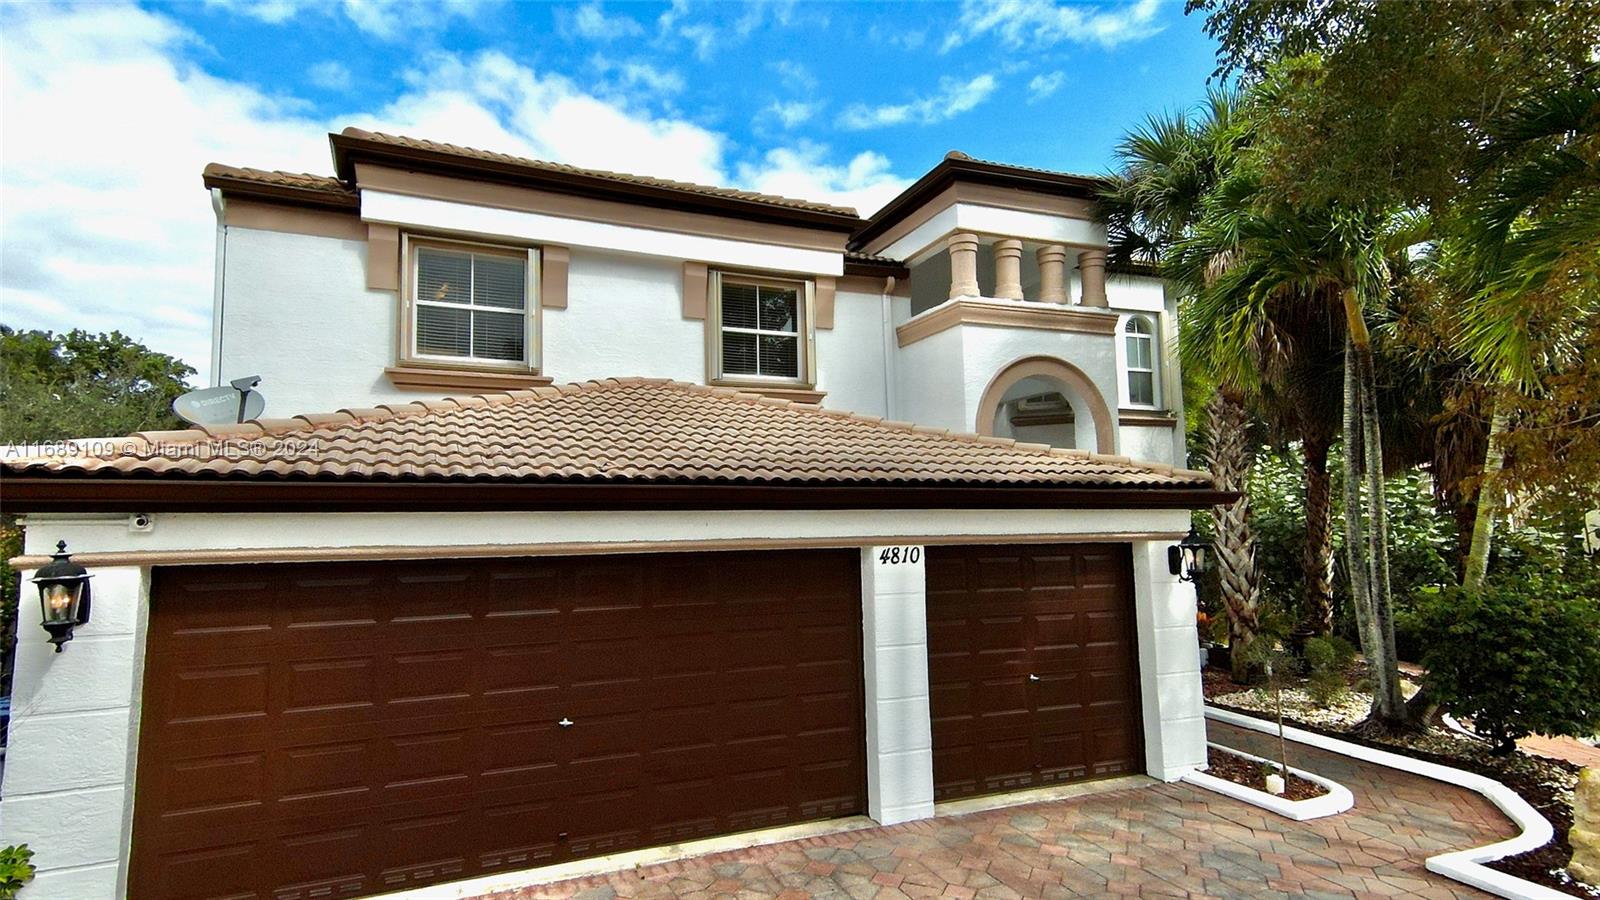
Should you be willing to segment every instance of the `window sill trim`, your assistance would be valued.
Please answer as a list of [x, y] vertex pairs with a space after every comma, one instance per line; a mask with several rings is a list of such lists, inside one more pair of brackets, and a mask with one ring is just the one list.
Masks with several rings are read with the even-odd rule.
[[383, 372], [394, 387], [404, 390], [450, 390], [463, 389], [479, 391], [493, 391], [527, 389], [549, 385], [553, 381], [552, 377], [526, 372], [416, 366], [403, 364], [386, 368]]
[[827, 393], [804, 385], [777, 383], [748, 383], [721, 381], [711, 381], [708, 386], [715, 388], [725, 388], [772, 398], [790, 400], [796, 403], [818, 405], [824, 399]]
[[1133, 425], [1151, 427], [1177, 427], [1177, 417], [1169, 412], [1158, 408], [1131, 408], [1125, 407], [1118, 410], [1119, 425]]

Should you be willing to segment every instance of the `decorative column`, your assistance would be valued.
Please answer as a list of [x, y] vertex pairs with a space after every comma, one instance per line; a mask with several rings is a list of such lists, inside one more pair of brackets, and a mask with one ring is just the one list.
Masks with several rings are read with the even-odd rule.
[[978, 296], [979, 288], [977, 277], [977, 254], [978, 240], [976, 236], [970, 233], [955, 233], [949, 237], [948, 243], [951, 271], [951, 283], [949, 297]]
[[995, 294], [996, 298], [1019, 300], [1023, 299], [1023, 292], [1021, 282], [1021, 265], [1022, 241], [1013, 239], [995, 241], [994, 248], [995, 272], [996, 277]]
[[934, 808], [931, 719], [928, 673], [925, 579], [925, 548], [919, 545], [869, 546], [861, 547], [861, 591], [863, 611], [863, 662], [867, 763], [867, 813], [880, 825], [890, 825], [933, 816]]
[[1106, 250], [1086, 250], [1078, 253], [1078, 264], [1082, 286], [1082, 295], [1079, 303], [1084, 306], [1104, 308], [1108, 306], [1105, 283]]
[[1061, 245], [1049, 245], [1039, 249], [1036, 253], [1040, 274], [1041, 290], [1039, 298], [1041, 302], [1063, 304], [1068, 302], [1066, 287], [1066, 248]]

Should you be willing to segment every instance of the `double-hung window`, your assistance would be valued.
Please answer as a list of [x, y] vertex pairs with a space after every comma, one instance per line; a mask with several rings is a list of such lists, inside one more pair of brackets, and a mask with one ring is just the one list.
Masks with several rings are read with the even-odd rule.
[[808, 313], [810, 286], [805, 282], [718, 273], [712, 287], [715, 302], [717, 329], [715, 336], [716, 378], [725, 381], [777, 381], [797, 383], [808, 383], [809, 327]]
[[1135, 315], [1128, 319], [1124, 328], [1128, 399], [1131, 404], [1141, 406], [1153, 406], [1157, 403], [1156, 388], [1156, 358], [1154, 350], [1154, 327], [1147, 317]]
[[412, 241], [412, 272], [410, 356], [418, 360], [479, 366], [533, 368], [535, 359], [534, 349], [536, 306], [532, 300], [534, 252], [522, 249], [482, 247], [475, 245]]

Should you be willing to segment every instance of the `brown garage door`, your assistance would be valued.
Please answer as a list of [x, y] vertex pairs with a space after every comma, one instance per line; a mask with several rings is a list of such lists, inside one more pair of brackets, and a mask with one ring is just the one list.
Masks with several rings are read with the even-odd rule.
[[858, 813], [865, 804], [858, 561], [854, 552], [623, 555], [580, 558], [163, 568], [156, 572], [149, 631], [134, 824], [131, 893], [139, 899], [351, 897], [729, 832]]
[[1126, 545], [928, 547], [927, 560], [928, 630], [935, 796], [941, 800], [1143, 771], [1130, 553]]

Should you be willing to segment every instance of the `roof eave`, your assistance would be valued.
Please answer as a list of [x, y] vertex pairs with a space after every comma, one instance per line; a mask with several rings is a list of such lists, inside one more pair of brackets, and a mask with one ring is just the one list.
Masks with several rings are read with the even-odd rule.
[[329, 138], [336, 173], [341, 180], [356, 184], [355, 165], [358, 161], [401, 167], [411, 170], [540, 189], [584, 197], [618, 201], [660, 208], [686, 210], [747, 220], [849, 232], [859, 227], [862, 220], [854, 215], [782, 206], [734, 197], [722, 197], [658, 185], [625, 183], [576, 172], [550, 172], [506, 161], [471, 158], [438, 150], [404, 146], [331, 132]]
[[1093, 199], [1103, 180], [1078, 175], [1021, 169], [962, 157], [947, 157], [925, 175], [867, 219], [850, 239], [850, 246], [859, 247], [885, 231], [918, 207], [957, 182], [977, 183], [1031, 190], [1056, 196]]
[[225, 196], [238, 197], [328, 210], [347, 211], [359, 209], [359, 197], [355, 192], [343, 193], [281, 185], [223, 175], [205, 174], [202, 179], [206, 189], [221, 189]]
[[1232, 502], [1239, 495], [1205, 485], [1147, 487], [905, 484], [614, 483], [455, 481], [378, 481], [261, 479], [92, 477], [77, 473], [12, 476], [4, 478], [7, 512], [132, 512], [407, 511], [723, 509], [1007, 509], [1036, 508], [1075, 509], [1196, 509]]

